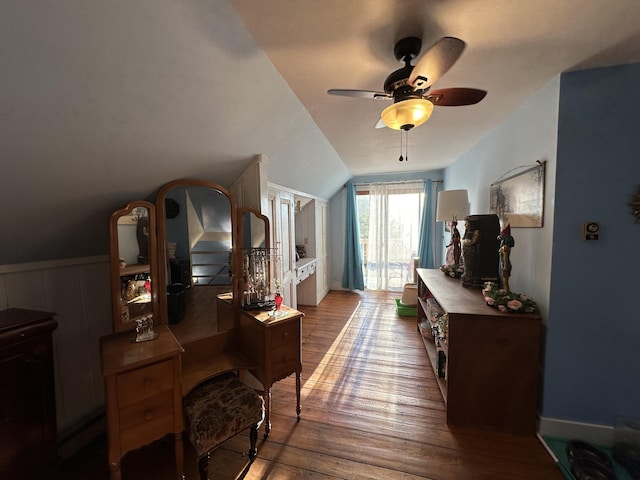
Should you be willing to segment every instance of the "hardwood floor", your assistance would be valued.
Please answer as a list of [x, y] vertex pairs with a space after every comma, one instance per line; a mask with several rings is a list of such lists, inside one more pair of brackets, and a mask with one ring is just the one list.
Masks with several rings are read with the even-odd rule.
[[[249, 445], [248, 434], [238, 435], [213, 453], [209, 469], [216, 479], [336, 479], [525, 480], [563, 480], [563, 475], [535, 436], [517, 437], [489, 432], [447, 427], [445, 420], [445, 406], [416, 327], [415, 317], [397, 317], [394, 300], [399, 294], [331, 292], [318, 307], [299, 307], [304, 313], [303, 334], [302, 417], [297, 423], [295, 408], [295, 381], [292, 376], [274, 385], [272, 401], [272, 430], [268, 440], [258, 439], [258, 458], [250, 466], [246, 454]], [[169, 438], [128, 454], [122, 461], [123, 480], [162, 480], [175, 478], [172, 443]], [[60, 467], [58, 474], [59, 479], [107, 479], [106, 446], [103, 437]], [[197, 479], [197, 462], [189, 444], [185, 440], [185, 462], [187, 478]]]

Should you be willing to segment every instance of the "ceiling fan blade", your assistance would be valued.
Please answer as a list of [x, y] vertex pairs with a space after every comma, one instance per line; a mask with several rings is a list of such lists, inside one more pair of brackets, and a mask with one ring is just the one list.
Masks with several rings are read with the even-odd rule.
[[352, 97], [358, 98], [373, 99], [378, 99], [389, 100], [393, 98], [392, 96], [384, 92], [380, 92], [363, 90], [337, 89], [331, 89], [326, 92], [332, 95]]
[[472, 105], [478, 103], [486, 96], [487, 92], [483, 90], [471, 88], [445, 88], [447, 89], [430, 90], [425, 98], [427, 99], [437, 106], [457, 106]]
[[444, 37], [439, 40], [428, 50], [424, 54], [417, 62], [410, 75], [408, 83], [416, 89], [426, 89], [432, 85], [445, 73], [454, 65], [461, 55], [466, 45], [464, 41], [454, 37]]

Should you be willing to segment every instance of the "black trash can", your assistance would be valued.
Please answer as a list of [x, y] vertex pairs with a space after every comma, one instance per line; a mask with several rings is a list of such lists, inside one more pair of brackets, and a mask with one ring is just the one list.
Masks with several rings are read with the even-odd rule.
[[185, 314], [186, 308], [185, 288], [184, 284], [179, 283], [175, 283], [167, 286], [167, 302], [168, 318], [169, 324], [176, 324], [180, 322]]

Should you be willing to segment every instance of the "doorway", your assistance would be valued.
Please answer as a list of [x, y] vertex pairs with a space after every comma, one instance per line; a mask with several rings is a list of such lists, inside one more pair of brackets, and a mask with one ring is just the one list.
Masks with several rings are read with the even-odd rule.
[[389, 183], [377, 183], [359, 186], [356, 197], [358, 212], [365, 288], [370, 290], [385, 291], [402, 291], [404, 284], [413, 282], [413, 258], [418, 256], [420, 224], [424, 202], [424, 189], [422, 180], [415, 182]]

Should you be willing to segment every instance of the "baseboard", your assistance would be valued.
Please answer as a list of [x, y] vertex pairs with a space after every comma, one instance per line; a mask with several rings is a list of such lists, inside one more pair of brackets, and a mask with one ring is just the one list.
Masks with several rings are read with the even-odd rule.
[[62, 462], [70, 458], [106, 432], [106, 419], [103, 413], [99, 413], [86, 420], [81, 424], [67, 431], [60, 435], [57, 444], [58, 461]]
[[614, 430], [613, 426], [609, 426], [594, 424], [590, 424], [550, 418], [540, 417], [539, 426], [539, 432], [542, 436], [546, 436], [567, 439], [579, 439], [596, 445], [609, 446], [613, 444], [613, 434]]

